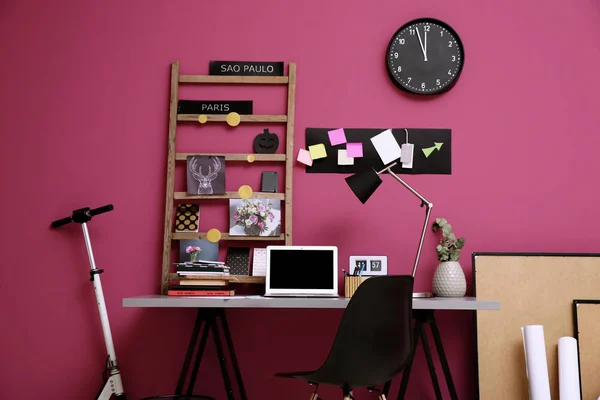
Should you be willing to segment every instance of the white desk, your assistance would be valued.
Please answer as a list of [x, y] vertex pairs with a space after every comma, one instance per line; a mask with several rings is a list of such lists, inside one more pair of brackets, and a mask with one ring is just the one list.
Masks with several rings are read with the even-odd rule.
[[[197, 317], [180, 375], [175, 394], [183, 394], [183, 389], [189, 370], [191, 360], [195, 351], [194, 372], [200, 363], [209, 332], [212, 331], [219, 359], [228, 400], [236, 400], [225, 362], [225, 350], [220, 337], [223, 334], [233, 367], [241, 400], [247, 400], [241, 372], [239, 368], [224, 310], [233, 308], [256, 309], [266, 308], [305, 309], [345, 309], [350, 299], [343, 297], [332, 298], [266, 297], [257, 295], [222, 297], [194, 297], [154, 295], [123, 298], [123, 307], [150, 308], [198, 308]], [[413, 355], [403, 374], [398, 399], [404, 398], [412, 365], [412, 360], [419, 338], [422, 342], [430, 369], [430, 373], [437, 399], [442, 400], [441, 393], [433, 365], [433, 360], [424, 329], [425, 324], [430, 326], [452, 400], [458, 399], [433, 312], [440, 310], [472, 311], [479, 310], [499, 310], [501, 305], [498, 301], [478, 299], [474, 297], [451, 298], [433, 297], [434, 298], [413, 298], [413, 306], [415, 322]], [[195, 381], [195, 376], [193, 371], [188, 386], [187, 393], [192, 394]], [[204, 328], [198, 349], [194, 349], [203, 323]], [[389, 389], [389, 381], [384, 390], [386, 396]]]
[[[350, 299], [342, 297], [334, 298], [292, 298], [253, 296], [207, 297], [193, 297], [158, 295], [146, 295], [123, 299], [123, 307], [142, 307], [155, 308], [159, 307], [188, 308], [293, 308], [326, 309], [345, 309]], [[413, 298], [413, 310], [500, 310], [500, 303], [496, 301], [481, 300], [473, 297], [451, 298], [435, 297], [431, 298]]]

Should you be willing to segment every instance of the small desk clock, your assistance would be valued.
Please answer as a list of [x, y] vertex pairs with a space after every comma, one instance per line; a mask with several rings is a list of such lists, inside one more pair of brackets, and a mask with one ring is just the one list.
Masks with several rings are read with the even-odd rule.
[[447, 91], [454, 86], [460, 75], [464, 64], [464, 48], [458, 35], [450, 26], [443, 22], [432, 18], [421, 18], [406, 23], [395, 32], [388, 46], [386, 56], [387, 67], [390, 78], [395, 85], [406, 92], [425, 95], [438, 94]]

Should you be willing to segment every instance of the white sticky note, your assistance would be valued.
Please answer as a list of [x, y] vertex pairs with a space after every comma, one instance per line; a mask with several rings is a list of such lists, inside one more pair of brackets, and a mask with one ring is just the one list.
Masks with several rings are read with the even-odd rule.
[[348, 157], [347, 154], [347, 150], [345, 149], [339, 149], [338, 152], [338, 165], [354, 165], [354, 158], [352, 157]]
[[413, 168], [413, 162], [414, 144], [410, 143], [405, 143], [401, 145], [402, 158], [401, 156], [402, 163], [402, 167], [405, 168]]
[[371, 138], [371, 140], [384, 165], [386, 165], [397, 159], [401, 158], [401, 149], [398, 143], [393, 135], [391, 130], [389, 129]]

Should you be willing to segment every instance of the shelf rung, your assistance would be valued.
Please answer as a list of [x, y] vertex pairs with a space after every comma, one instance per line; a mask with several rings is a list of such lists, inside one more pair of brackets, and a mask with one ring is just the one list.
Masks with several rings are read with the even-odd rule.
[[[187, 160], [187, 156], [224, 156], [226, 161], [247, 161], [248, 154], [224, 153], [176, 153], [176, 160], [181, 161]], [[286, 161], [286, 154], [252, 154], [254, 157], [254, 161], [282, 162]]]
[[[281, 241], [285, 240], [285, 235], [281, 234], [278, 236], [231, 236], [227, 233], [221, 233], [221, 240], [240, 241]], [[187, 240], [202, 239], [206, 239], [206, 232], [173, 232], [172, 235], [172, 239], [177, 240]]]
[[222, 83], [257, 84], [288, 84], [289, 80], [288, 76], [234, 76], [200, 75], [179, 75], [179, 83], [214, 83], [218, 84]]
[[[224, 194], [202, 195], [190, 195], [186, 192], [174, 192], [174, 200], [189, 200], [212, 199], [241, 199], [237, 191], [229, 191]], [[284, 200], [286, 194], [282, 193], [253, 192], [252, 198], [277, 199]]]
[[213, 275], [191, 276], [184, 276], [180, 277], [177, 273], [169, 273], [170, 280], [218, 280], [229, 281], [229, 283], [265, 283], [266, 279], [264, 276], [252, 276], [230, 275], [223, 276], [221, 275]]
[[[280, 122], [287, 122], [287, 115], [240, 115], [240, 122], [271, 122], [275, 123]], [[205, 114], [207, 118], [207, 122], [226, 122], [227, 114]], [[198, 118], [200, 114], [177, 114], [177, 121], [194, 121], [198, 123]]]

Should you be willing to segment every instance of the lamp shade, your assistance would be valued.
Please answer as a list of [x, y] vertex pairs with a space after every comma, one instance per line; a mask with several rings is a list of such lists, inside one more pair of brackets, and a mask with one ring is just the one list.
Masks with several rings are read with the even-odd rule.
[[359, 200], [364, 204], [377, 189], [382, 182], [382, 180], [374, 169], [371, 169], [355, 174], [346, 178], [346, 182]]

